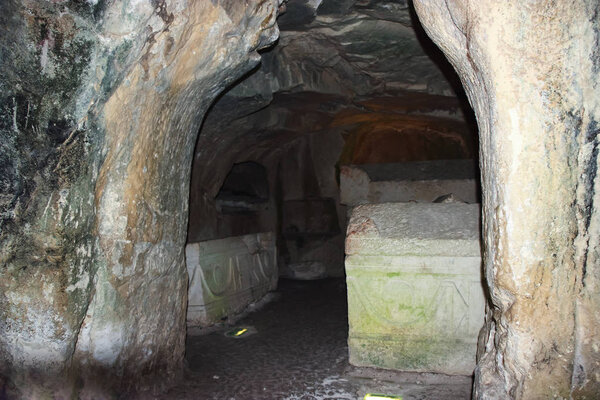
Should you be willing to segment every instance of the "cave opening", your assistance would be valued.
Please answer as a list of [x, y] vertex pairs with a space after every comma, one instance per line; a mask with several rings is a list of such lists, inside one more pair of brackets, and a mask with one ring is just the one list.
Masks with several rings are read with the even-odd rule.
[[[192, 169], [187, 254], [189, 278], [187, 360], [196, 385], [212, 398], [295, 398], [311, 392], [317, 396], [344, 398], [368, 391], [397, 391], [405, 384], [404, 394], [434, 397], [444, 387], [457, 398], [470, 397], [477, 333], [483, 324], [485, 300], [482, 288], [479, 221], [481, 197], [478, 162], [478, 137], [475, 119], [455, 71], [423, 32], [409, 5], [386, 2], [363, 3], [337, 9], [326, 1], [313, 4], [289, 0], [287, 12], [279, 17], [280, 39], [275, 46], [263, 52], [260, 67], [236, 83], [211, 106], [198, 136]], [[398, 371], [391, 383], [381, 384], [383, 371]], [[402, 248], [410, 241], [420, 250]]]

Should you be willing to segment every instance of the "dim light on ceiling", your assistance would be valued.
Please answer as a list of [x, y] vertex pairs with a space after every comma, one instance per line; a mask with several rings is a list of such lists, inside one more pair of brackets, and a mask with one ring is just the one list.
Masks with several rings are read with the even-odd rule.
[[398, 396], [389, 395], [381, 394], [374, 394], [368, 393], [364, 396], [363, 400], [402, 400], [402, 397]]

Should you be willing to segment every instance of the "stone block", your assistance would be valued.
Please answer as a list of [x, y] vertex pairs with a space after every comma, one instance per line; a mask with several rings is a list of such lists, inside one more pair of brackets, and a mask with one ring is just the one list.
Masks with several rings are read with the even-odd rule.
[[352, 213], [347, 232], [346, 249], [346, 269], [348, 292], [350, 363], [354, 365], [412, 371], [470, 375], [474, 370], [478, 333], [484, 322], [485, 297], [482, 284], [479, 233], [479, 204], [409, 203], [390, 203], [357, 206]]
[[186, 260], [189, 277], [187, 325], [203, 327], [213, 325], [228, 316], [242, 311], [247, 305], [260, 299], [269, 291], [276, 289], [278, 276], [275, 237], [274, 233], [268, 232], [187, 244], [186, 249]]
[[452, 193], [456, 197], [468, 203], [479, 203], [479, 190], [477, 172], [477, 167], [472, 160], [437, 160], [430, 161], [389, 164], [372, 164], [345, 166], [341, 167], [340, 180], [341, 202], [350, 206], [390, 202], [432, 202], [440, 196]]

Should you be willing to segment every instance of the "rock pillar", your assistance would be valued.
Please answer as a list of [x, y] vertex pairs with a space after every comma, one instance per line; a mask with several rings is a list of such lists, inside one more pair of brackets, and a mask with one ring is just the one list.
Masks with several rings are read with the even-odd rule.
[[169, 385], [181, 373], [184, 351], [187, 278], [184, 257], [191, 162], [197, 134], [205, 112], [217, 94], [259, 62], [258, 50], [272, 43], [279, 33], [275, 24], [278, 0], [224, 1], [152, 0], [65, 2], [27, 1], [5, 1], [1, 18], [0, 201], [0, 397], [35, 398], [108, 398]]
[[490, 0], [414, 0], [415, 9], [427, 32], [443, 51], [459, 73], [477, 117], [480, 131], [480, 152], [483, 199], [483, 227], [485, 276], [491, 299], [484, 328], [480, 334], [479, 357], [476, 373], [474, 397], [480, 399], [596, 398], [600, 390], [600, 258], [600, 189], [597, 177], [600, 110], [599, 2], [590, 0], [564, 1], [497, 2]]

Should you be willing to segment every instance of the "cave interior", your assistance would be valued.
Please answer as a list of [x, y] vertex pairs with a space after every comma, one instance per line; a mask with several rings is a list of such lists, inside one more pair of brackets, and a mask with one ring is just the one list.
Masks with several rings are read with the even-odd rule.
[[[365, 360], [352, 359], [353, 368], [347, 360], [347, 296], [370, 296], [368, 286], [346, 294], [344, 262], [347, 225], [354, 206], [395, 203], [416, 204], [472, 204], [479, 219], [480, 199], [476, 121], [461, 84], [451, 65], [423, 31], [410, 5], [402, 2], [347, 2], [346, 8], [334, 2], [289, 1], [278, 19], [280, 35], [276, 44], [261, 52], [261, 64], [226, 89], [209, 108], [199, 133], [192, 167], [187, 246], [206, 246], [197, 252], [188, 251], [188, 271], [191, 277], [188, 310], [188, 359], [207, 392], [226, 398], [239, 392], [266, 398], [290, 398], [291, 394], [310, 395], [310, 381], [321, 380], [330, 384], [313, 387], [313, 392], [363, 397], [369, 389], [376, 392], [378, 367], [398, 372], [381, 385], [399, 395], [435, 398], [448, 386], [456, 398], [469, 398], [476, 347], [463, 349], [464, 355], [450, 355], [451, 349], [443, 350], [455, 365], [463, 358], [469, 359], [463, 369], [413, 360], [436, 356], [419, 354], [393, 355], [412, 359], [404, 363], [375, 361], [377, 350]], [[281, 284], [269, 284], [250, 296], [239, 294], [251, 286], [234, 284], [236, 274], [265, 267], [236, 254], [239, 238], [243, 238], [270, 233], [268, 257], [275, 266]], [[387, 308], [414, 303], [435, 302], [434, 313], [454, 313], [452, 294], [429, 299], [378, 300]], [[223, 339], [224, 333], [251, 323], [251, 333], [270, 337], [269, 341], [250, 337], [244, 355], [238, 342]], [[481, 296], [477, 301], [474, 325], [478, 331], [483, 323], [485, 299]], [[371, 378], [370, 385], [341, 383], [349, 374]], [[481, 287], [481, 257], [475, 251], [474, 284]], [[303, 334], [332, 347], [310, 344], [293, 332], [307, 330], [306, 326], [319, 325]], [[386, 296], [396, 296], [408, 282], [393, 282]], [[426, 279], [425, 290], [443, 290], [438, 282]], [[382, 309], [385, 318], [396, 318], [399, 325], [416, 316], [391, 317]], [[254, 360], [261, 366], [252, 374], [243, 370]], [[281, 323], [276, 329], [262, 316], [266, 313]], [[293, 352], [295, 346], [304, 347], [313, 357]], [[438, 322], [445, 331], [455, 329], [452, 322]], [[386, 334], [366, 331], [393, 341], [394, 331]], [[453, 230], [470, 223], [459, 218]], [[245, 386], [232, 383], [237, 379], [254, 382]], [[313, 311], [298, 310], [298, 301]], [[270, 299], [281, 304], [259, 306]], [[428, 224], [417, 216], [416, 226]], [[263, 327], [279, 334], [263, 333]], [[426, 372], [440, 376], [424, 378]], [[260, 386], [267, 388], [268, 394], [260, 392]], [[477, 335], [469, 332], [473, 344]], [[419, 340], [427, 342], [427, 332]], [[291, 364], [307, 364], [293, 368]]]
[[487, 0], [3, 0], [0, 16], [0, 399], [128, 399], [141, 398], [333, 399], [376, 398], [375, 392], [411, 399], [596, 399], [600, 397], [600, 128], [600, 4], [597, 0], [504, 2]]

